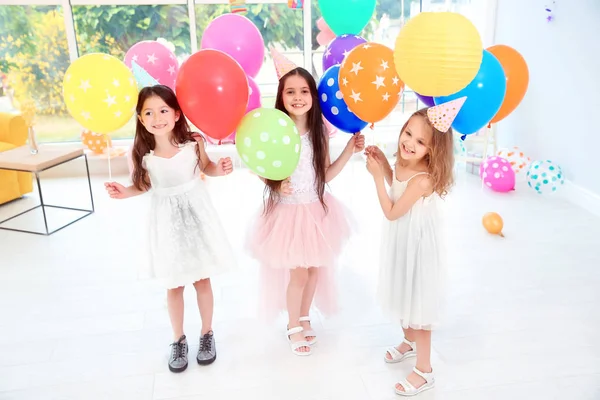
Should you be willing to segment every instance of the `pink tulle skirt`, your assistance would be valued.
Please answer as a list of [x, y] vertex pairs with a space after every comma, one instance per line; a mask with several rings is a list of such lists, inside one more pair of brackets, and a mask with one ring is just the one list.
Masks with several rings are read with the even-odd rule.
[[261, 213], [257, 218], [247, 239], [247, 248], [252, 257], [260, 262], [260, 301], [262, 316], [271, 319], [286, 308], [286, 291], [290, 276], [289, 269], [318, 267], [318, 282], [313, 304], [324, 314], [333, 314], [337, 309], [337, 296], [335, 262], [351, 234], [350, 213], [333, 195], [326, 193], [324, 199], [327, 206], [326, 212], [319, 201], [301, 204], [290, 204], [280, 203], [266, 216]]

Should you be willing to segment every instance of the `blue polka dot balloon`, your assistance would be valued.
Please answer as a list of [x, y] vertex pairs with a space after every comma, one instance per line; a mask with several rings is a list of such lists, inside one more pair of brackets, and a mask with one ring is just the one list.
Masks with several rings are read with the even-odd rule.
[[527, 182], [529, 187], [533, 189], [539, 194], [556, 192], [560, 186], [564, 184], [564, 175], [561, 167], [550, 160], [543, 161], [536, 161], [532, 162], [527, 173]]

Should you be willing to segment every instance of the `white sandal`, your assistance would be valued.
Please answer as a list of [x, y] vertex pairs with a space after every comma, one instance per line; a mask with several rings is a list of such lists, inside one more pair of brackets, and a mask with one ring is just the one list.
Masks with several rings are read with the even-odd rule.
[[[411, 357], [415, 357], [417, 353], [416, 350], [416, 342], [411, 342], [403, 338], [403, 342], [411, 347], [411, 349], [404, 353], [402, 353], [395, 347], [391, 347], [386, 350], [386, 354], [384, 354], [384, 360], [388, 363], [396, 363], [401, 362]], [[387, 355], [389, 353], [392, 358], [388, 360]]]
[[[317, 343], [317, 341], [316, 332], [313, 330], [308, 330], [310, 331], [305, 331], [304, 334], [305, 337], [313, 337], [313, 338], [309, 343], [311, 346]], [[310, 324], [310, 318], [309, 316], [299, 317], [299, 322], [309, 322]]]
[[[308, 341], [305, 340], [303, 341], [292, 342], [290, 336], [297, 333], [303, 332], [303, 328], [300, 326], [299, 327], [295, 327], [287, 330], [286, 336], [289, 343], [292, 351], [295, 355], [302, 356], [307, 356], [312, 354], [312, 349], [310, 349], [310, 345]], [[298, 351], [303, 347], [308, 347], [310, 351], [304, 352]]]
[[422, 392], [431, 389], [435, 386], [435, 380], [433, 372], [429, 373], [424, 373], [420, 371], [414, 366], [413, 371], [427, 382], [418, 388], [416, 388], [406, 379], [398, 383], [403, 386], [404, 392], [395, 387], [395, 391], [397, 395], [404, 396], [408, 396], [408, 397], [417, 395]]

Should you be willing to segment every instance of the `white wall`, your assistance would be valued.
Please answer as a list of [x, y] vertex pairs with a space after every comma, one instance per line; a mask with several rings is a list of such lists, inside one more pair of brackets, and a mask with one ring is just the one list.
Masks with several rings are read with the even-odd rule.
[[600, 0], [557, 0], [555, 7], [555, 21], [546, 23], [545, 5], [553, 2], [542, 0], [498, 0], [495, 42], [513, 47], [525, 57], [530, 70], [530, 83], [528, 91], [521, 105], [509, 116], [498, 124], [498, 142], [501, 147], [517, 145], [534, 159], [550, 159], [560, 164], [568, 180], [578, 186], [596, 194], [600, 195], [600, 171], [598, 159], [600, 155]]

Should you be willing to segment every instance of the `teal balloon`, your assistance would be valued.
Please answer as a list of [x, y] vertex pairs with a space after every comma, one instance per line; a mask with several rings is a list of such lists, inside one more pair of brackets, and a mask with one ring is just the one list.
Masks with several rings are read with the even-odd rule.
[[458, 92], [449, 96], [434, 97], [435, 104], [438, 105], [464, 96], [468, 97], [460, 110], [451, 127], [461, 134], [466, 135], [475, 133], [490, 123], [502, 105], [506, 94], [506, 77], [502, 65], [498, 60], [491, 52], [484, 50], [481, 66], [476, 76], [465, 88]]
[[376, 4], [376, 0], [347, 0], [343, 1], [337, 0], [319, 0], [319, 7], [324, 20], [333, 32], [337, 35], [347, 34], [358, 35], [367, 25], [370, 21], [374, 13]]
[[237, 127], [235, 141], [237, 152], [247, 167], [258, 175], [269, 180], [280, 181], [285, 179], [292, 175], [296, 168], [300, 159], [301, 139], [295, 124], [288, 115], [277, 109], [263, 108], [258, 108], [246, 114]]

